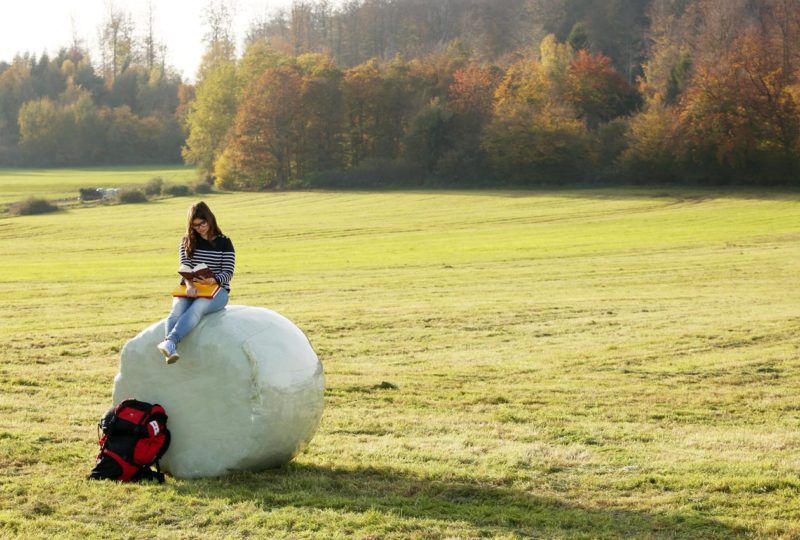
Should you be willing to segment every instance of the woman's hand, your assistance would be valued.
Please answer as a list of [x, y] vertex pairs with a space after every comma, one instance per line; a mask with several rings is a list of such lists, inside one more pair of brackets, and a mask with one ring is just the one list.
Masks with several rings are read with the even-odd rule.
[[192, 285], [193, 284], [188, 284], [186, 288], [186, 293], [187, 297], [191, 297], [192, 298], [197, 297], [198, 292], [197, 288]]
[[214, 277], [211, 277], [196, 281], [201, 284], [207, 285], [212, 285], [217, 283], [216, 279]]

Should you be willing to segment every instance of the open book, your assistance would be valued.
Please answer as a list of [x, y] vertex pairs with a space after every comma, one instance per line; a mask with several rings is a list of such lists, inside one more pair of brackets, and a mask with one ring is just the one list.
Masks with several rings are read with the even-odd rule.
[[[186, 293], [187, 288], [186, 283], [211, 277], [215, 277], [213, 272], [203, 262], [193, 268], [184, 264], [180, 265], [178, 272], [183, 278], [184, 282], [176, 286], [172, 293], [172, 297], [188, 297]], [[218, 283], [211, 284], [193, 283], [197, 291], [197, 298], [214, 298], [221, 288]]]
[[213, 272], [208, 267], [205, 263], [201, 263], [193, 268], [185, 264], [180, 265], [178, 272], [185, 280], [192, 281], [215, 277]]

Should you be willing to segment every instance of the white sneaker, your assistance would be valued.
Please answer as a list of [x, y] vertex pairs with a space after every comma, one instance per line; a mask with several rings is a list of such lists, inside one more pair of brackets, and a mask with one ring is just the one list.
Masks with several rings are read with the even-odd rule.
[[177, 352], [175, 343], [169, 340], [165, 340], [157, 345], [157, 349], [164, 355], [167, 364], [171, 364], [175, 362], [179, 359], [179, 355]]

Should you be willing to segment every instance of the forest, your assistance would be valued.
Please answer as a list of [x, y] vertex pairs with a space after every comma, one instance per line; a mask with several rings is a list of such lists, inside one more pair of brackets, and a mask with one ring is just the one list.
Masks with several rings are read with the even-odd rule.
[[137, 37], [132, 16], [111, 6], [98, 32], [99, 50], [93, 59], [84, 40], [76, 36], [55, 55], [26, 53], [19, 54], [9, 62], [0, 61], [0, 166], [62, 166], [108, 164], [171, 163], [180, 161], [181, 146], [185, 143], [183, 113], [194, 89], [184, 83], [165, 62], [165, 49], [154, 34], [152, 8], [142, 36]]
[[222, 188], [252, 190], [316, 187], [463, 186], [652, 183], [797, 185], [800, 163], [800, 0], [401, 0], [295, 1], [290, 8], [252, 21], [238, 55], [230, 4], [217, 0], [208, 4], [205, 54], [194, 84], [188, 84], [172, 73], [152, 33], [136, 42], [129, 15], [112, 12], [102, 30], [101, 51], [97, 63], [77, 41], [54, 57], [23, 55], [0, 65], [0, 164], [57, 165], [186, 161]]

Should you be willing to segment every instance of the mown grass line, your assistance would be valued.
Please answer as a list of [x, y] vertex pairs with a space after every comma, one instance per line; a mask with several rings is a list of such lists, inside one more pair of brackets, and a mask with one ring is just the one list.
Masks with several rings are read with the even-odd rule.
[[295, 321], [309, 336], [325, 365], [327, 382], [324, 420], [309, 449], [286, 468], [219, 479], [168, 482], [165, 486], [128, 486], [84, 481], [96, 449], [94, 423], [108, 405], [120, 349], [127, 339], [166, 314], [188, 199], [164, 199], [142, 205], [86, 208], [48, 215], [0, 219], [0, 249], [11, 263], [0, 279], [6, 293], [0, 317], [0, 537], [310, 537], [323, 538], [622, 537], [667, 538], [793, 537], [800, 535], [797, 386], [800, 307], [796, 270], [800, 261], [800, 207], [796, 195], [649, 190], [584, 190], [568, 192], [454, 192], [217, 194], [205, 196], [236, 245], [238, 261], [231, 302], [273, 308]]

